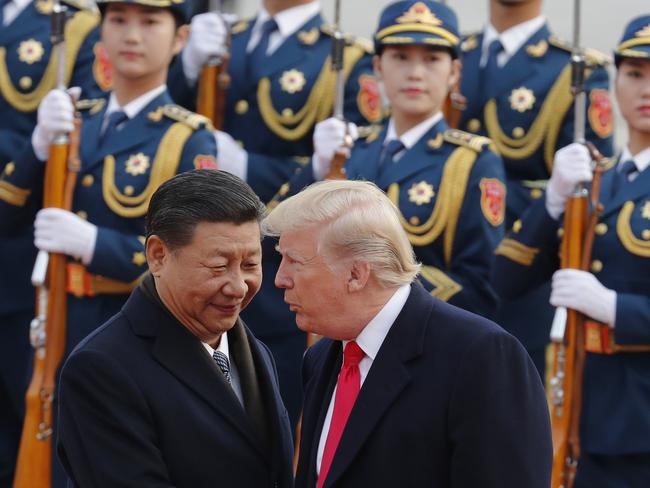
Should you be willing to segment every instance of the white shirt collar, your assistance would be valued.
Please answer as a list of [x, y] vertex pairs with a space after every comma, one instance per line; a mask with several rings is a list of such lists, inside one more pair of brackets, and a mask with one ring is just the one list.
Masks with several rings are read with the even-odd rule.
[[167, 89], [166, 85], [164, 84], [149, 91], [126, 104], [124, 107], [120, 107], [118, 102], [113, 92], [111, 92], [105, 116], [105, 121], [111, 113], [121, 110], [126, 114], [129, 119], [131, 119], [138, 115], [142, 109]]
[[[359, 346], [370, 359], [374, 360], [381, 346], [391, 327], [397, 318], [404, 306], [410, 293], [410, 284], [405, 284], [398, 288], [389, 300], [379, 312], [365, 327], [355, 340]], [[350, 341], [343, 341], [343, 349], [344, 347]]]
[[31, 2], [33, 0], [10, 0], [4, 5], [3, 16], [3, 25], [6, 26], [10, 24]]
[[637, 169], [639, 173], [645, 170], [650, 164], [650, 147], [644, 149], [635, 155], [633, 157], [630, 151], [628, 146], [625, 146], [623, 150], [619, 159], [619, 165], [631, 159], [633, 160]]
[[[443, 118], [442, 112], [439, 112], [403, 133], [399, 139], [404, 145], [407, 150], [414, 146], [429, 130]], [[395, 131], [394, 122], [391, 116], [388, 126], [385, 141], [384, 139], [384, 144], [390, 141], [398, 138]]]
[[488, 23], [484, 30], [481, 59], [481, 66], [484, 66], [487, 61], [488, 52], [490, 44], [495, 40], [499, 39], [503, 46], [503, 52], [498, 56], [497, 61], [499, 66], [504, 66], [507, 62], [546, 22], [546, 18], [543, 14], [534, 18], [516, 25], [499, 34], [492, 24]]
[[[269, 41], [269, 45], [268, 52], [271, 53], [286, 39], [299, 30], [304, 24], [321, 11], [320, 0], [314, 0], [312, 2], [283, 10], [273, 17], [278, 25], [279, 35], [272, 35]], [[248, 52], [252, 51], [259, 41], [264, 23], [272, 17], [263, 7], [259, 12], [251, 33], [250, 41], [247, 47]]]
[[216, 349], [212, 348], [208, 343], [202, 342], [203, 345], [212, 358], [215, 350], [219, 351], [226, 355], [226, 356], [230, 362], [229, 350], [228, 339], [227, 333], [222, 333], [219, 344]]

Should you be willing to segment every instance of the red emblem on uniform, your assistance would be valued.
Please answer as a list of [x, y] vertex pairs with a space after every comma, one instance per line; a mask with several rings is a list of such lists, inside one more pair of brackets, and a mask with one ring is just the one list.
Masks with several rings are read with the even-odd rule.
[[505, 215], [505, 203], [506, 189], [503, 183], [499, 180], [495, 178], [484, 178], [480, 181], [481, 199], [481, 209], [487, 221], [495, 227], [503, 223]]
[[589, 123], [593, 131], [601, 138], [609, 137], [612, 133], [613, 129], [613, 117], [612, 104], [607, 90], [601, 89], [593, 89], [590, 93], [590, 105], [588, 111], [588, 117]]
[[109, 91], [112, 87], [112, 68], [106, 51], [104, 47], [101, 43], [97, 43], [94, 48], [95, 59], [93, 63], [93, 75], [97, 84], [104, 91]]
[[200, 154], [194, 158], [193, 162], [195, 169], [218, 169], [217, 161], [213, 156]]
[[382, 110], [381, 99], [378, 82], [374, 76], [365, 74], [360, 76], [358, 81], [360, 89], [357, 97], [357, 101], [360, 113], [371, 123], [375, 123], [381, 121], [382, 117]]

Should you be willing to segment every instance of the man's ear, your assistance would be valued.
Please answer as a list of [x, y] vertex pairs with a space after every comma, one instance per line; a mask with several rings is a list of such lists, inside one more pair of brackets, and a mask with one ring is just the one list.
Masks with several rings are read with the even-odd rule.
[[358, 292], [364, 289], [370, 277], [371, 269], [370, 265], [367, 261], [359, 260], [354, 260], [349, 271], [350, 273], [348, 283], [348, 291], [351, 293]]
[[150, 235], [146, 242], [146, 257], [150, 273], [155, 277], [159, 276], [161, 270], [170, 252], [164, 242], [156, 235]]

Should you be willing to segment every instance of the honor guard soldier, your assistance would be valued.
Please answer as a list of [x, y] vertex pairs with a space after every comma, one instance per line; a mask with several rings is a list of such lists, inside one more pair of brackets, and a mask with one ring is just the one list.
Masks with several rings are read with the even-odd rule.
[[[235, 23], [230, 30], [229, 69], [230, 82], [227, 91], [223, 131], [216, 132], [219, 149], [219, 167], [245, 179], [265, 203], [270, 201], [283, 185], [288, 182], [297, 170], [307, 164], [313, 152], [312, 136], [315, 124], [331, 115], [333, 110], [335, 74], [332, 69], [330, 56], [334, 31], [323, 19], [319, 0], [263, 0], [261, 9], [255, 18]], [[293, 424], [297, 421], [301, 401], [300, 364], [305, 346], [305, 336], [294, 327], [294, 315], [284, 307], [281, 293], [268, 278], [255, 299], [243, 313], [243, 318], [259, 338], [270, 347], [276, 359], [283, 396]], [[226, 50], [227, 27], [217, 14], [209, 13], [193, 17], [188, 45], [170, 75], [170, 89], [177, 102], [192, 107], [196, 97], [195, 87], [201, 68], [211, 56], [222, 55]], [[360, 39], [348, 39], [344, 55], [345, 95], [345, 116], [357, 124], [365, 126], [380, 120], [382, 115], [379, 89], [372, 72], [371, 57], [372, 45]], [[264, 275], [274, 276], [280, 263], [271, 238], [264, 241]], [[184, 99], [177, 98], [176, 93], [187, 95]]]
[[[489, 137], [503, 158], [507, 180], [507, 198], [506, 229], [520, 227], [519, 218], [532, 201], [541, 197], [552, 168], [554, 152], [572, 142], [573, 133], [573, 97], [571, 93], [571, 46], [553, 36], [541, 12], [542, 0], [514, 2], [503, 0], [490, 0], [490, 20], [483, 32], [467, 36], [462, 43], [463, 61], [461, 92], [466, 99], [466, 106], [461, 115], [460, 128]], [[553, 312], [548, 303], [550, 284], [546, 283], [514, 303], [502, 300], [496, 320], [522, 341], [542, 374], [545, 362], [545, 353]], [[606, 58], [603, 54], [587, 50], [588, 125], [585, 138], [595, 144], [604, 155], [612, 155], [613, 108], [608, 93], [608, 76], [604, 66]]]
[[[0, 170], [10, 174], [14, 169], [18, 151], [27, 142], [36, 122], [36, 110], [42, 98], [56, 85], [56, 61], [52, 55], [51, 30], [51, 14], [54, 2], [50, 0], [0, 0], [0, 115]], [[32, 246], [33, 232], [29, 227], [25, 227], [0, 238], [0, 307], [0, 413], [0, 486], [11, 486], [24, 412], [24, 396], [28, 381], [28, 367], [31, 351], [29, 343], [29, 324], [34, 315], [34, 289], [29, 281], [37, 250]], [[93, 1], [82, 0], [63, 0], [69, 15], [65, 36], [67, 44], [65, 76], [68, 83], [82, 88], [84, 97], [98, 97], [109, 81], [94, 51], [99, 37], [99, 14]], [[5, 187], [0, 184], [0, 200], [11, 198]]]
[[580, 419], [580, 439], [581, 449], [575, 488], [640, 488], [650, 486], [650, 391], [647, 384], [650, 373], [650, 195], [650, 150], [650, 14], [631, 20], [615, 52], [617, 101], [628, 129], [628, 142], [619, 157], [606, 167], [600, 182], [600, 201], [604, 207], [593, 230], [593, 248], [589, 270], [563, 269], [558, 271], [558, 235], [562, 233], [560, 216], [576, 185], [592, 180], [591, 157], [584, 145], [574, 143], [557, 152], [553, 171], [545, 197], [536, 203], [522, 216], [522, 225], [501, 244], [512, 251], [498, 255], [495, 266], [495, 285], [500, 292], [512, 299], [552, 276], [551, 304], [576, 310], [586, 316], [585, 335], [586, 355], [582, 388], [582, 413]]
[[[491, 316], [496, 310], [496, 296], [488, 282], [494, 250], [504, 232], [505, 204], [506, 193], [501, 159], [492, 151], [489, 139], [448, 128], [442, 112], [444, 101], [460, 75], [460, 41], [455, 13], [443, 4], [431, 1], [402, 1], [390, 5], [383, 11], [375, 37], [374, 70], [382, 80], [391, 110], [391, 117], [386, 127], [369, 132], [357, 141], [345, 166], [346, 178], [374, 181], [399, 209], [403, 226], [422, 266], [419, 279], [433, 296], [482, 315]], [[332, 117], [317, 125], [314, 137], [315, 151], [312, 163], [293, 180], [289, 192], [297, 192], [307, 184], [328, 174], [334, 154], [344, 143], [347, 123]], [[346, 130], [353, 136], [359, 131], [350, 122]]]
[[[114, 89], [107, 99], [80, 100], [75, 105], [82, 114], [79, 157], [81, 164], [73, 196], [72, 211], [53, 208], [42, 209], [34, 216], [41, 204], [44, 164], [55, 135], [73, 130], [74, 105], [71, 95], [58, 89], [47, 94], [38, 108], [38, 122], [27, 149], [10, 168], [5, 167], [0, 180], [3, 198], [0, 204], [0, 219], [4, 234], [34, 225], [34, 243], [38, 249], [71, 256], [67, 267], [67, 353], [83, 337], [118, 311], [146, 269], [144, 250], [144, 218], [150, 197], [160, 184], [177, 173], [196, 168], [216, 168], [216, 145], [209, 121], [174, 104], [165, 85], [169, 63], [181, 50], [187, 36], [190, 4], [183, 0], [151, 2], [144, 0], [109, 1], [99, 3], [101, 14], [101, 40], [111, 65]], [[55, 481], [54, 486], [63, 486], [63, 480]]]

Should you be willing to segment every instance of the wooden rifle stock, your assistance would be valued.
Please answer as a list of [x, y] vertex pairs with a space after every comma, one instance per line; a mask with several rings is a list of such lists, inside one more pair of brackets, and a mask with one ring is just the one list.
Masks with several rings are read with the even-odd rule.
[[222, 130], [224, 126], [226, 93], [230, 85], [230, 78], [228, 72], [228, 59], [226, 55], [212, 60], [204, 66], [201, 72], [199, 80], [198, 89], [197, 112], [202, 115], [210, 119], [215, 129]]

